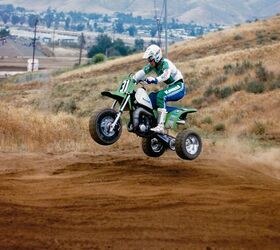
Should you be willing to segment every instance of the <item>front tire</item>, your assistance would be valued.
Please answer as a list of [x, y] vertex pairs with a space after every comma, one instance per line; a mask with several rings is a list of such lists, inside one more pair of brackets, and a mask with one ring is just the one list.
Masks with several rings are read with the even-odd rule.
[[164, 144], [157, 138], [153, 136], [150, 137], [142, 138], [142, 147], [143, 151], [147, 156], [154, 157], [160, 157], [166, 150], [166, 148]]
[[115, 127], [115, 129], [111, 132], [109, 131], [110, 127], [110, 126], [114, 121], [117, 115], [116, 111], [112, 109], [104, 109], [93, 114], [89, 122], [89, 131], [91, 136], [94, 141], [101, 145], [110, 145], [114, 143], [120, 138], [122, 131], [122, 127], [121, 120], [119, 120]]
[[193, 160], [197, 158], [200, 154], [202, 149], [202, 142], [200, 137], [196, 132], [189, 130], [185, 130], [181, 132], [176, 136], [175, 148], [177, 155], [181, 158], [185, 160]]

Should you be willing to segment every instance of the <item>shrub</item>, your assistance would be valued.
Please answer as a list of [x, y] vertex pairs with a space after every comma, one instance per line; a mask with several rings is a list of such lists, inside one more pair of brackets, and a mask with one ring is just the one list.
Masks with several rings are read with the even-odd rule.
[[265, 124], [261, 122], [255, 121], [254, 125], [252, 129], [252, 133], [256, 135], [264, 135], [266, 131], [266, 129]]
[[201, 122], [204, 124], [212, 124], [213, 122], [211, 117], [209, 116], [208, 116], [204, 118]]
[[254, 94], [263, 93], [265, 89], [264, 83], [263, 82], [255, 81], [251, 81], [253, 82], [249, 82], [246, 88], [246, 91], [250, 93], [256, 93]]
[[265, 39], [265, 35], [264, 35], [263, 31], [258, 31], [257, 30], [256, 35], [257, 44], [263, 44]]
[[271, 82], [270, 82], [268, 87], [270, 91], [273, 90], [280, 88], [280, 80], [277, 81]]
[[244, 87], [244, 83], [242, 82], [240, 82], [238, 83], [234, 85], [233, 84], [232, 91], [235, 92], [241, 91]]
[[58, 113], [62, 108], [64, 104], [64, 102], [62, 101], [57, 101], [59, 102], [55, 102], [52, 107], [52, 111], [55, 113]]
[[199, 106], [204, 102], [204, 98], [202, 96], [201, 98], [193, 99], [192, 102], [193, 104]]
[[217, 98], [220, 98], [220, 88], [216, 87], [214, 90], [214, 93]]
[[201, 86], [201, 83], [198, 78], [191, 78], [189, 81], [189, 87], [188, 89], [190, 92], [197, 89]]
[[253, 66], [250, 61], [246, 60], [244, 61], [240, 64], [238, 63], [240, 62], [236, 62], [236, 65], [234, 69], [234, 74], [237, 75], [241, 75], [245, 73], [245, 71], [246, 71], [251, 68], [253, 67]]
[[272, 33], [274, 34], [271, 34], [270, 39], [274, 41], [277, 40], [278, 40], [278, 35], [276, 33]]
[[225, 131], [225, 125], [223, 123], [219, 123], [215, 125], [214, 128], [215, 131], [219, 131], [220, 132]]
[[106, 57], [104, 54], [100, 53], [96, 54], [92, 59], [92, 63], [96, 64], [101, 62], [105, 61]]
[[231, 64], [225, 64], [223, 68], [224, 69], [224, 73], [227, 74], [228, 74], [232, 71], [233, 67]]
[[222, 98], [226, 98], [231, 95], [233, 91], [232, 92], [232, 88], [227, 86], [227, 87], [224, 88], [220, 90], [220, 97]]
[[203, 95], [204, 97], [208, 97], [212, 95], [214, 92], [214, 90], [212, 86], [209, 86], [206, 90]]
[[63, 112], [61, 111], [68, 113], [73, 114], [76, 110], [77, 109], [76, 102], [72, 99], [69, 100], [65, 102], [63, 101], [59, 101], [55, 103], [54, 104], [52, 108], [52, 111], [56, 113]]
[[234, 40], [238, 41], [236, 40], [242, 40], [243, 38], [241, 34], [237, 34], [234, 36]]
[[63, 111], [65, 111], [67, 113], [73, 114], [77, 108], [76, 103], [73, 99], [68, 100], [65, 104], [64, 102]]
[[217, 77], [212, 81], [213, 86], [214, 85], [219, 85], [223, 83], [227, 80], [227, 76], [222, 75]]
[[261, 62], [259, 62], [256, 66], [256, 71], [255, 69], [256, 77], [261, 81], [267, 81], [268, 79], [268, 73], [264, 66], [263, 66]]

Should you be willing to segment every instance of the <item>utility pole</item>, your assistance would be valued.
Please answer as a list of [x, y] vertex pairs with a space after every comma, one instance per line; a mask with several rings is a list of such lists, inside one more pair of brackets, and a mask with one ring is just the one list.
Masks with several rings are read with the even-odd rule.
[[52, 42], [52, 50], [54, 54], [55, 44], [55, 32], [56, 28], [54, 23], [53, 31]]
[[80, 37], [80, 50], [79, 59], [79, 63], [77, 64], [81, 65], [82, 51], [84, 47], [85, 43], [85, 39], [84, 34], [83, 32]]
[[154, 4], [155, 16], [154, 16], [156, 23], [157, 27], [158, 39], [158, 46], [161, 47], [161, 21], [159, 17], [158, 19], [157, 11], [156, 0], [154, 0]]
[[36, 18], [35, 23], [34, 36], [32, 44], [33, 46], [33, 50], [32, 65], [32, 73], [34, 70], [34, 61], [35, 57], [36, 43], [37, 37], [36, 39], [37, 31], [37, 26], [39, 21], [38, 18]]
[[157, 24], [158, 38], [158, 46], [161, 47], [161, 25], [160, 20], [161, 19], [157, 18]]
[[164, 0], [165, 6], [165, 21], [164, 19], [165, 25], [165, 57], [169, 56], [168, 55], [168, 45], [167, 30], [167, 0]]

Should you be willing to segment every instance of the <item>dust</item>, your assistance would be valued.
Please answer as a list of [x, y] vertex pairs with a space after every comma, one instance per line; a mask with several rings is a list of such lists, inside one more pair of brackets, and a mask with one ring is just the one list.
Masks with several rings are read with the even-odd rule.
[[242, 163], [245, 163], [247, 167], [257, 171], [274, 178], [280, 179], [280, 148], [275, 146], [266, 146], [260, 145], [257, 141], [245, 139], [241, 139], [236, 136], [235, 136], [219, 141], [216, 147], [220, 154], [224, 160], [232, 159], [232, 158], [236, 159]]

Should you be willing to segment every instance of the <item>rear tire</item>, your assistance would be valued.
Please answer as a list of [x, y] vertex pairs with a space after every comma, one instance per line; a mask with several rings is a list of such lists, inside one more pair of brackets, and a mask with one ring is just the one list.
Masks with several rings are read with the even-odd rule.
[[114, 143], [120, 138], [122, 131], [122, 127], [121, 120], [119, 120], [115, 127], [115, 128], [111, 133], [109, 130], [110, 125], [112, 124], [115, 119], [117, 115], [116, 111], [112, 109], [105, 109], [94, 113], [90, 119], [89, 124], [89, 131], [91, 136], [94, 141], [101, 145], [110, 145]]
[[189, 130], [185, 130], [181, 132], [176, 136], [176, 138], [175, 149], [178, 156], [183, 159], [186, 160], [193, 160], [197, 158], [200, 154], [202, 149], [202, 142], [200, 137], [196, 132]]
[[166, 150], [166, 148], [164, 144], [157, 138], [153, 136], [150, 137], [142, 138], [142, 147], [143, 151], [147, 156], [154, 157], [160, 157]]

